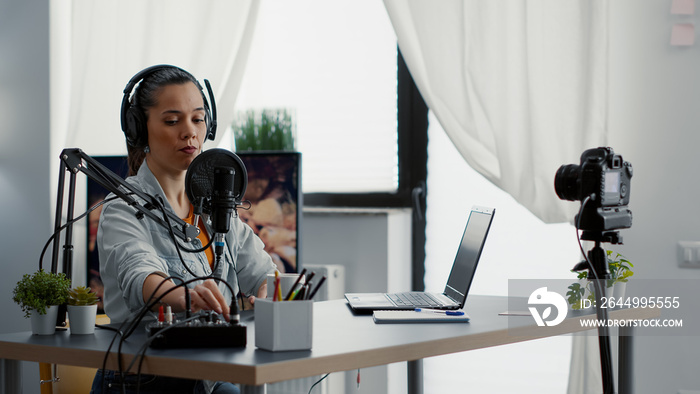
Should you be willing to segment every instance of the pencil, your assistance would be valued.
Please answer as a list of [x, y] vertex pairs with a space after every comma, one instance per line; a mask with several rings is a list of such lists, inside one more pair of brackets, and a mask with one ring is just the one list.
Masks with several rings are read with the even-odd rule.
[[295, 289], [299, 283], [302, 277], [306, 272], [306, 271], [305, 267], [298, 276], [294, 284], [289, 290], [289, 291], [286, 296], [283, 300], [291, 300]]
[[316, 293], [326, 280], [326, 276], [325, 275], [320, 279], [318, 284], [309, 295], [307, 298], [308, 299], [312, 299], [315, 295]]

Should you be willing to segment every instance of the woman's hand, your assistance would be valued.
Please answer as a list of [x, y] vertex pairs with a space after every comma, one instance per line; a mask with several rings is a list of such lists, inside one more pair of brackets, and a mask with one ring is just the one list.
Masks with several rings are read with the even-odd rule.
[[[263, 299], [267, 297], [267, 281], [264, 281], [262, 285], [259, 288], [257, 293], [257, 297], [259, 298], [263, 298]], [[254, 305], [256, 297], [255, 296], [251, 296], [247, 299], [251, 305]]]
[[230, 310], [225, 298], [217, 286], [215, 281], [211, 279], [207, 279], [202, 283], [189, 290], [191, 301], [191, 307], [193, 312], [197, 312], [201, 310], [211, 310], [224, 316], [227, 321], [229, 320], [229, 316]]
[[[211, 279], [206, 280], [192, 289], [172, 289], [176, 286], [171, 280], [166, 280], [163, 276], [156, 274], [151, 274], [145, 279], [143, 290], [144, 298], [144, 302], [150, 302], [148, 297], [158, 288], [156, 296], [157, 297], [171, 290], [161, 301], [163, 304], [170, 305], [175, 313], [185, 311], [187, 307], [185, 291], [189, 291], [192, 311], [197, 312], [201, 310], [212, 310], [223, 315], [226, 320], [229, 320], [229, 305], [217, 286], [215, 281]], [[154, 310], [157, 310], [157, 306], [154, 306]]]

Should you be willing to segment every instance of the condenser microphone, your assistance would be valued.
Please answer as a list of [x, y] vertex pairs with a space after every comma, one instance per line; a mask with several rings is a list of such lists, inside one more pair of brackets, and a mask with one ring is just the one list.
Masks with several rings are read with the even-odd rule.
[[[188, 167], [185, 179], [185, 187], [188, 198], [193, 205], [195, 212], [200, 213], [210, 214], [214, 234], [213, 241], [214, 245], [215, 261], [214, 272], [224, 252], [225, 235], [230, 229], [230, 219], [237, 206], [241, 204], [247, 185], [247, 171], [241, 159], [232, 152], [224, 149], [216, 148], [207, 150], [199, 154]], [[236, 294], [232, 294], [231, 311], [231, 322], [238, 323], [238, 307]]]
[[223, 252], [223, 242], [224, 236], [230, 229], [230, 219], [237, 205], [241, 204], [247, 185], [247, 171], [241, 159], [232, 152], [224, 149], [214, 148], [203, 152], [195, 158], [188, 168], [185, 181], [186, 191], [188, 198], [195, 208], [195, 212], [209, 214], [211, 218], [214, 234], [215, 252]]
[[224, 242], [223, 237], [230, 229], [230, 220], [236, 206], [234, 194], [234, 182], [236, 170], [231, 167], [215, 167], [214, 174], [213, 188], [211, 200], [211, 212], [212, 225], [215, 236], [214, 242], [215, 248], [215, 255], [219, 258], [223, 252]]

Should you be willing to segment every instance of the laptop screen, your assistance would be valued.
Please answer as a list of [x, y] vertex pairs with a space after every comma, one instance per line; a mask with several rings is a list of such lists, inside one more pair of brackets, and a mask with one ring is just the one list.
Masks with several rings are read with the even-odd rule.
[[485, 242], [495, 210], [491, 208], [474, 207], [471, 212], [450, 274], [447, 283], [445, 290], [445, 294], [463, 305], [467, 293], [471, 284], [477, 264]]

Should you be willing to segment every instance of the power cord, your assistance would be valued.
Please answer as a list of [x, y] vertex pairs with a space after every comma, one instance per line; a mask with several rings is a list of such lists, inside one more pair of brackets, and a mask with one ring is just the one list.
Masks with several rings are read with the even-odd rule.
[[310, 388], [308, 392], [308, 394], [311, 394], [312, 390], [325, 379], [331, 374], [329, 373], [328, 373], [325, 375], [313, 384]]
[[587, 196], [582, 202], [581, 207], [577, 216], [577, 222], [575, 227], [578, 244], [581, 252], [586, 262], [596, 281], [600, 279], [599, 278], [594, 266], [589, 259], [587, 254], [584, 250], [582, 245], [582, 241], [580, 235], [579, 230], [581, 218], [583, 214], [583, 210], [585, 206], [592, 198], [591, 196]]
[[[111, 327], [103, 327], [118, 332], [110, 343], [103, 360], [102, 370], [106, 370], [106, 362], [117, 337], [120, 337], [117, 353], [118, 368], [122, 381], [122, 392], [125, 392], [124, 369], [121, 353], [124, 341], [131, 335], [141, 322], [148, 311], [160, 302], [162, 298], [179, 287], [185, 287], [186, 307], [186, 318], [182, 323], [189, 322], [197, 317], [191, 317], [191, 300], [187, 285], [194, 282], [210, 279], [224, 283], [228, 288], [232, 296], [230, 308], [237, 324], [239, 320], [237, 298], [235, 291], [227, 281], [213, 276], [220, 263], [220, 255], [216, 260], [211, 274], [207, 276], [197, 276], [185, 263], [181, 250], [190, 253], [199, 253], [212, 246], [213, 236], [208, 244], [199, 249], [189, 249], [182, 246], [175, 236], [172, 225], [167, 215], [165, 206], [161, 198], [155, 198], [149, 195], [156, 206], [163, 214], [163, 218], [167, 225], [169, 235], [175, 246], [179, 258], [183, 266], [193, 278], [183, 282], [181, 278], [173, 277], [164, 278], [154, 291], [149, 298], [150, 302], [145, 303], [133, 319], [124, 321], [117, 330]], [[167, 280], [178, 280], [182, 282], [154, 299], [155, 294]], [[138, 369], [138, 381], [140, 381], [141, 365], [146, 349], [156, 336], [151, 336], [137, 354], [141, 354]], [[84, 214], [70, 222], [70, 224], [86, 216], [89, 212], [106, 203], [119, 198], [115, 196], [104, 200], [94, 206]], [[40, 259], [40, 264], [50, 241], [56, 237], [58, 232], [68, 226], [68, 223], [56, 231], [45, 247]], [[231, 255], [237, 283], [239, 279], [235, 261]], [[132, 368], [136, 357], [126, 369], [127, 372]], [[104, 390], [105, 377], [103, 372], [102, 385]], [[173, 326], [179, 326], [179, 323]]]
[[[49, 238], [44, 246], [40, 255], [39, 262], [39, 269], [42, 270], [43, 268], [43, 262], [45, 254], [48, 249], [49, 245], [58, 237], [61, 232], [78, 221], [86, 217], [87, 215], [106, 203], [121, 198], [116, 196], [115, 196], [110, 198], [102, 200], [94, 205], [85, 212], [69, 221], [64, 224], [55, 230], [54, 232]], [[134, 193], [129, 193], [126, 195], [131, 195]]]
[[[183, 281], [179, 278], [173, 277], [169, 277], [162, 280], [148, 299], [150, 301], [143, 305], [134, 318], [123, 322], [118, 329], [110, 327], [104, 327], [117, 333], [112, 340], [103, 359], [102, 370], [106, 371], [106, 363], [113, 346], [118, 338], [117, 354], [118, 366], [117, 370], [121, 379], [122, 392], [125, 392], [126, 382], [125, 383], [126, 374], [133, 368], [138, 359], [137, 380], [137, 392], [141, 389], [138, 384], [141, 380], [141, 369], [146, 350], [155, 339], [166, 331], [180, 326], [200, 317], [198, 316], [193, 316], [169, 326], [165, 327], [147, 338], [147, 340], [138, 351], [128, 366], [123, 365], [122, 351], [122, 347], [124, 343], [140, 324], [148, 311], [155, 306], [159, 304], [164, 297], [171, 292], [181, 287], [185, 287], [189, 284], [204, 279], [199, 277], [180, 283], [156, 297], [155, 296], [163, 284], [170, 280], [176, 280]], [[213, 279], [224, 283], [233, 292], [230, 286], [226, 281], [216, 278], [205, 278], [208, 279]], [[103, 371], [102, 380], [102, 385], [104, 390], [105, 380], [105, 375]], [[232, 303], [236, 302], [236, 298], [232, 298]]]

